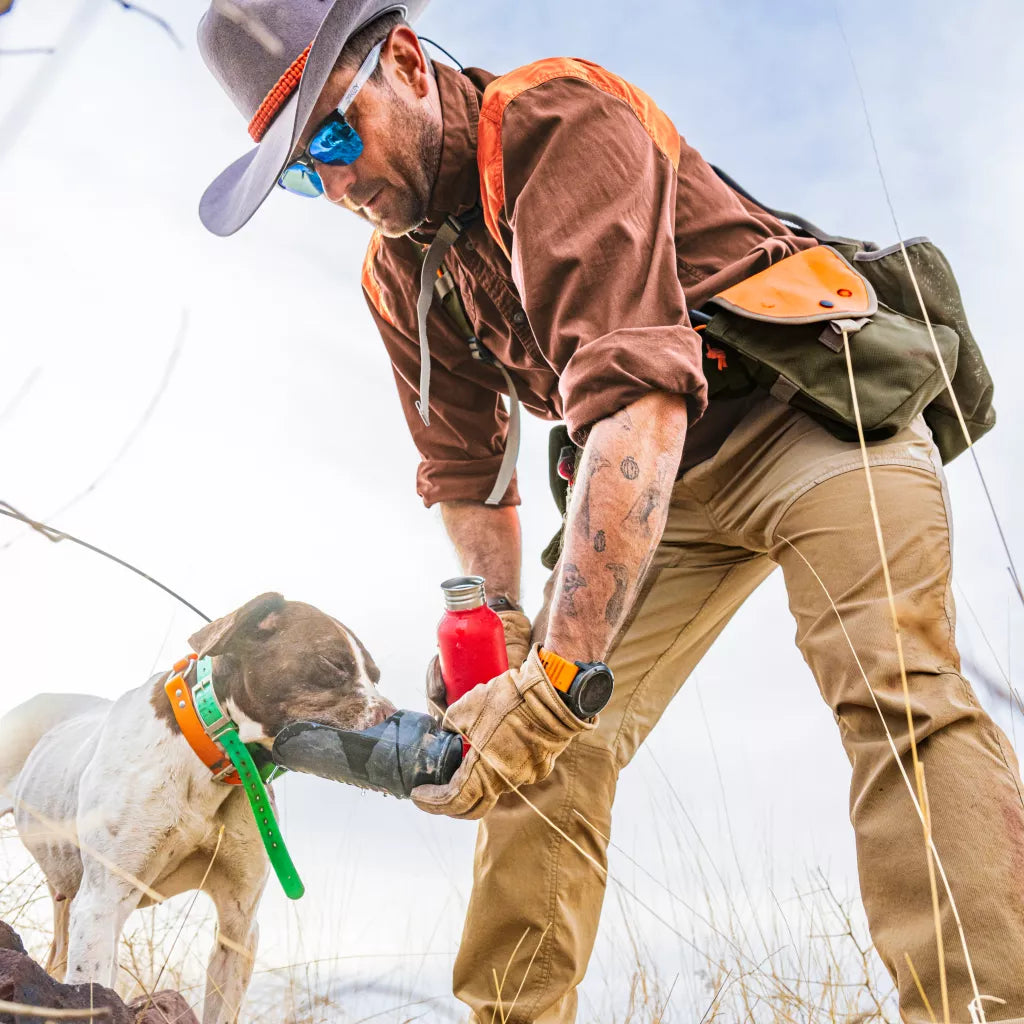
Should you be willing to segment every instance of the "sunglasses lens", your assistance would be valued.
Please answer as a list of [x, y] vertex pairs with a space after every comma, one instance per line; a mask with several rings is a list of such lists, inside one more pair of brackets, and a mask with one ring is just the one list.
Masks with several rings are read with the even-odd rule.
[[311, 158], [323, 163], [337, 165], [347, 165], [353, 163], [363, 150], [363, 144], [361, 138], [351, 125], [336, 116], [316, 132], [310, 142], [307, 150]]
[[278, 182], [279, 186], [290, 192], [301, 196], [315, 198], [323, 194], [323, 185], [317, 173], [301, 163], [293, 163], [287, 167], [281, 175]]

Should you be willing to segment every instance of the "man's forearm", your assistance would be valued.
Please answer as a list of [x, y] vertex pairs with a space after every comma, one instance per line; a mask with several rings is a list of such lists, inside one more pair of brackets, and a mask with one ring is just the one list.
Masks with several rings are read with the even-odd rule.
[[592, 427], [576, 476], [545, 645], [566, 659], [588, 661], [605, 659], [613, 640], [638, 593], [664, 529], [671, 491], [684, 446], [687, 418], [684, 398], [655, 392]]
[[518, 511], [514, 506], [492, 507], [476, 501], [450, 501], [441, 503], [442, 520], [455, 547], [463, 572], [484, 577], [488, 596], [505, 595], [519, 603], [521, 563], [521, 537]]

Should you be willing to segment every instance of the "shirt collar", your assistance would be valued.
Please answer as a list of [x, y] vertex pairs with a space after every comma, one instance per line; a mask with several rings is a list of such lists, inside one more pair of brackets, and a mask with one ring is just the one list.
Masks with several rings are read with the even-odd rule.
[[477, 163], [477, 137], [481, 98], [485, 87], [495, 76], [475, 68], [462, 73], [435, 61], [435, 69], [443, 122], [441, 155], [438, 173], [431, 196], [427, 221], [417, 230], [416, 235], [432, 236], [440, 224], [450, 215], [460, 216], [479, 204], [479, 177]]

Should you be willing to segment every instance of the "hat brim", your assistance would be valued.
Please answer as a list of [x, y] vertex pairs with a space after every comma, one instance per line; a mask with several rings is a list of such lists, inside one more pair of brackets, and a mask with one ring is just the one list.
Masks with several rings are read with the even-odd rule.
[[259, 144], [227, 167], [208, 187], [200, 200], [199, 213], [201, 221], [208, 230], [219, 236], [230, 236], [247, 223], [275, 186], [314, 107], [338, 57], [350, 36], [374, 19], [393, 10], [403, 10], [406, 20], [413, 21], [422, 11], [430, 0], [365, 0], [355, 3], [339, 0], [332, 7], [320, 27], [310, 49], [298, 87], [273, 121]]

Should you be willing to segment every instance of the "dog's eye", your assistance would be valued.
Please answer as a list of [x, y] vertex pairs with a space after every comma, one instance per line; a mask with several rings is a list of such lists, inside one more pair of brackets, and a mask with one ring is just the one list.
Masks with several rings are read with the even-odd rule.
[[329, 657], [320, 653], [319, 658], [323, 662], [336, 672], [350, 678], [354, 675], [355, 667], [354, 661], [350, 655], [333, 656]]

